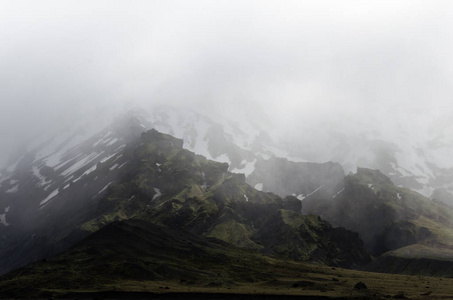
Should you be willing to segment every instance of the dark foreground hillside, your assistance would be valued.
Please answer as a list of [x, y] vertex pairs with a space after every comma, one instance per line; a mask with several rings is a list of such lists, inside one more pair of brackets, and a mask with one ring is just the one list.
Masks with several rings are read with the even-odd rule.
[[252, 250], [240, 249], [216, 239], [199, 237], [185, 231], [173, 230], [139, 220], [129, 220], [113, 223], [98, 231], [69, 250], [59, 255], [13, 271], [0, 279], [0, 298], [56, 298], [101, 299], [129, 298], [144, 299], [180, 299], [188, 297], [198, 299], [293, 299], [289, 296], [301, 296], [325, 298], [368, 298], [375, 299], [394, 298], [425, 299], [449, 297], [453, 295], [453, 279], [381, 274], [355, 271], [332, 267], [297, 262], [264, 255]]

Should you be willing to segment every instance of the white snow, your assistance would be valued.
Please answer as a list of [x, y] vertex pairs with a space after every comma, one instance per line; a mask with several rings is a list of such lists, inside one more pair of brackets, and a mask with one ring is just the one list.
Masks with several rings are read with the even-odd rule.
[[215, 161], [223, 163], [228, 163], [228, 165], [231, 165], [231, 162], [228, 156], [226, 155], [228, 154], [222, 154], [218, 156], [213, 158]]
[[[117, 153], [125, 147], [126, 147], [127, 144], [123, 144], [121, 145], [114, 150], [114, 152], [116, 152]], [[120, 157], [123, 155], [118, 156]]]
[[119, 139], [115, 137], [116, 138], [111, 139], [106, 145], [106, 146], [110, 146], [117, 142]]
[[0, 214], [0, 224], [3, 224], [5, 226], [9, 226], [9, 225], [6, 220], [6, 213], [2, 214]]
[[344, 188], [342, 189], [336, 193], [333, 197], [333, 198], [337, 198], [335, 197], [337, 196], [344, 191]]
[[301, 201], [305, 199], [306, 198], [303, 194], [299, 194], [296, 198]]
[[16, 193], [19, 189], [19, 184], [18, 184], [13, 187], [7, 190], [6, 193]]
[[39, 169], [35, 166], [34, 167], [33, 165], [32, 170], [33, 175], [39, 179], [39, 184], [38, 182], [37, 186], [42, 187], [51, 183], [51, 180], [46, 180], [46, 178], [41, 174]]
[[401, 197], [400, 193], [397, 193], [397, 197], [400, 201], [402, 199], [402, 195]]
[[127, 161], [125, 162], [118, 167], [118, 169], [122, 168], [123, 166], [127, 164]]
[[113, 183], [111, 182], [109, 183], [102, 188], [98, 193], [97, 195], [98, 195], [105, 191], [109, 186], [110, 185]]
[[374, 190], [373, 184], [368, 184], [368, 187], [373, 190]]
[[68, 182], [69, 181], [73, 178], [75, 177], [72, 175], [70, 175], [67, 179], [66, 177], [64, 182]]
[[161, 189], [155, 188], [154, 187], [155, 194], [153, 196], [152, 200], [154, 200], [161, 196], [162, 194], [160, 190]]
[[[60, 164], [63, 156], [71, 150], [94, 134], [94, 132], [90, 132], [85, 130], [77, 132], [77, 125], [70, 130], [71, 132], [68, 130], [62, 131], [54, 136], [53, 138], [46, 143], [45, 147], [41, 148], [39, 152], [37, 153], [35, 161], [43, 159], [47, 165], [53, 168]], [[68, 139], [69, 135], [72, 138]], [[94, 129], [95, 127], [91, 128]]]
[[103, 144], [107, 142], [113, 138], [110, 138], [111, 134], [112, 136], [112, 131], [108, 131], [107, 133], [96, 142], [93, 145], [93, 147], [95, 147], [101, 143], [103, 143]]
[[51, 199], [57, 195], [58, 195], [59, 191], [58, 187], [57, 189], [51, 192], [45, 199], [40, 202], [40, 206], [43, 206], [45, 204]]
[[304, 197], [306, 198], [312, 195], [318, 191], [325, 186], [323, 185], [319, 187], [310, 193], [306, 195], [308, 196]]
[[120, 164], [116, 163], [111, 167], [108, 169], [111, 171], [118, 167], [119, 165]]
[[253, 187], [257, 190], [262, 191], [263, 187], [263, 183], [258, 183]]
[[98, 153], [94, 152], [77, 161], [71, 166], [69, 167], [61, 173], [61, 175], [66, 176], [71, 174], [78, 170], [87, 165], [102, 154], [103, 152]]
[[10, 208], [9, 206], [4, 209], [4, 213], [2, 214], [0, 214], [0, 224], [3, 224], [5, 226], [9, 226], [9, 225], [6, 220], [6, 213], [8, 213]]
[[249, 199], [245, 193], [244, 196], [244, 197], [247, 203], [249, 200]]
[[67, 189], [70, 185], [71, 184], [66, 184], [63, 188], [63, 189]]
[[74, 183], [80, 180], [83, 176], [87, 175], [96, 170], [97, 166], [96, 164], [94, 165], [88, 169], [81, 175], [77, 178], [73, 180]]
[[248, 160], [243, 160], [241, 163], [239, 168], [236, 168], [231, 171], [231, 172], [236, 173], [242, 173], [247, 177], [254, 171], [256, 162], [257, 161], [256, 159], [251, 162], [246, 161]]
[[107, 161], [116, 155], [117, 155], [117, 153], [113, 153], [115, 154], [112, 154], [102, 159], [100, 162], [103, 163]]
[[12, 179], [10, 181], [10, 185], [13, 185], [19, 182], [18, 180]]
[[124, 155], [122, 154], [118, 155], [114, 160], [114, 163], [116, 161]]
[[87, 175], [96, 170], [97, 169], [97, 165], [96, 164], [94, 165], [88, 169], [83, 173], [83, 175]]

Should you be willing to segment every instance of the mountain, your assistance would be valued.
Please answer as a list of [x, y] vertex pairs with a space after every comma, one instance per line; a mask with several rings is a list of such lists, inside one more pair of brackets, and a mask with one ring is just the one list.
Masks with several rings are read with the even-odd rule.
[[[334, 197], [324, 199], [319, 193], [302, 201], [302, 213], [316, 213], [335, 226], [341, 226], [350, 230], [358, 232], [364, 243], [366, 249], [375, 256], [381, 256], [366, 270], [383, 271], [423, 275], [433, 275], [444, 276], [449, 274], [436, 266], [436, 261], [445, 266], [451, 264], [453, 227], [453, 208], [442, 203], [433, 201], [415, 192], [395, 186], [390, 179], [378, 171], [374, 170], [359, 168], [356, 174], [345, 176], [345, 190]], [[405, 265], [419, 259], [423, 259], [428, 262], [421, 268], [409, 268]], [[392, 266], [388, 265], [391, 257]], [[407, 263], [402, 263], [403, 259]]]
[[[139, 135], [141, 124], [135, 118], [123, 123], [128, 125], [121, 132], [130, 139], [111, 138], [111, 132], [102, 133], [77, 146], [74, 158], [65, 156], [61, 166], [44, 178], [51, 191], [54, 187], [57, 193], [42, 200], [38, 197], [24, 197], [25, 186], [21, 185], [13, 195], [20, 200], [10, 203], [11, 209], [6, 216], [8, 222], [3, 238], [5, 242], [0, 255], [1, 269], [5, 272], [19, 266], [60, 252], [111, 222], [119, 220], [138, 219], [176, 230], [186, 230], [199, 236], [216, 238], [235, 246], [249, 248], [298, 260], [311, 261], [343, 267], [357, 267], [365, 265], [370, 259], [357, 235], [340, 228], [335, 228], [315, 216], [303, 216], [300, 212], [300, 201], [290, 197], [284, 199], [274, 194], [258, 191], [246, 183], [244, 175], [228, 172], [228, 164], [211, 161], [183, 148], [183, 141], [152, 129]], [[19, 218], [10, 218], [10, 213], [28, 204], [28, 208]], [[25, 176], [33, 177], [30, 186], [36, 182], [36, 175], [25, 172]], [[35, 184], [35, 194], [38, 190], [43, 187]], [[25, 225], [27, 219], [34, 222]], [[282, 242], [276, 243], [278, 237]]]
[[331, 197], [344, 189], [344, 171], [340, 164], [331, 162], [325, 163], [293, 162], [286, 159], [273, 157], [267, 160], [260, 160], [256, 162], [254, 170], [247, 178], [247, 182], [256, 188], [266, 191], [270, 191], [284, 197], [287, 195], [292, 195], [296, 197], [301, 201], [315, 193], [321, 194], [325, 197]]
[[[380, 170], [385, 175], [390, 178], [395, 185], [416, 191], [430, 198], [438, 189], [443, 189], [446, 197], [453, 197], [453, 163], [450, 158], [451, 138], [451, 127], [448, 120], [435, 120], [428, 128], [420, 128], [416, 133], [405, 124], [395, 120], [377, 128], [373, 120], [352, 120], [348, 123], [334, 118], [331, 122], [318, 123], [308, 122], [297, 129], [291, 128], [280, 129], [277, 125], [259, 111], [236, 112], [237, 115], [220, 116], [214, 115], [203, 115], [193, 111], [165, 106], [147, 108], [147, 126], [183, 139], [185, 148], [214, 160], [229, 163], [230, 171], [246, 174], [247, 179], [255, 169], [257, 162], [275, 157], [282, 158], [297, 162], [312, 162], [316, 163], [335, 162], [340, 164], [347, 173], [351, 172], [355, 173], [358, 167]], [[444, 202], [445, 197], [437, 199]], [[249, 183], [254, 186], [252, 179]]]
[[[374, 128], [373, 123], [362, 121], [359, 126], [354, 126], [354, 121], [339, 127], [335, 122], [316, 124], [309, 123], [304, 127], [282, 134], [266, 116], [258, 111], [238, 111], [228, 116], [213, 114], [202, 114], [191, 109], [157, 105], [131, 111], [116, 119], [113, 124], [99, 134], [96, 126], [81, 123], [77, 126], [55, 133], [47, 139], [40, 137], [28, 144], [25, 153], [18, 153], [18, 157], [5, 169], [0, 171], [0, 192], [13, 195], [18, 187], [24, 185], [16, 171], [33, 173], [26, 181], [33, 181], [42, 188], [35, 191], [42, 196], [42, 201], [58, 192], [50, 183], [54, 179], [45, 177], [50, 172], [57, 172], [53, 176], [63, 176], [65, 180], [76, 180], [83, 172], [70, 179], [68, 175], [81, 169], [90, 172], [97, 162], [107, 158], [125, 144], [122, 139], [129, 139], [121, 130], [127, 120], [135, 119], [137, 134], [152, 128], [184, 140], [184, 148], [213, 160], [229, 163], [229, 171], [245, 174], [247, 182], [253, 186], [259, 183], [249, 175], [256, 169], [256, 165], [273, 158], [284, 158], [297, 162], [312, 162], [316, 163], [335, 162], [340, 164], [347, 173], [356, 171], [358, 167], [378, 169], [396, 185], [420, 192], [425, 196], [449, 203], [452, 193], [453, 166], [450, 162], [448, 148], [450, 144], [448, 123], [441, 120], [419, 133], [426, 138], [423, 143], [414, 137], [409, 128], [399, 124], [392, 124], [393, 133], [389, 136], [385, 136]], [[90, 149], [90, 145], [85, 144], [86, 154], [74, 160], [75, 153], [79, 153], [81, 144], [91, 139], [92, 145], [98, 149]], [[11, 219], [15, 213], [5, 212], [12, 201], [6, 200], [0, 208], [0, 216], [9, 214]], [[0, 217], [0, 223], [10, 223], [4, 217]], [[280, 186], [281, 196], [292, 195], [294, 191], [284, 195]], [[315, 190], [309, 189], [302, 194], [307, 194]], [[65, 169], [63, 163], [67, 164]]]
[[[451, 211], [447, 177], [439, 181], [426, 181], [424, 176], [413, 176], [401, 169], [400, 152], [395, 145], [374, 139], [372, 131], [364, 127], [365, 134], [356, 136], [356, 146], [346, 135], [335, 135], [331, 142], [342, 146], [328, 144], [318, 152], [327, 153], [332, 145], [338, 162], [316, 163], [305, 161], [314, 145], [301, 148], [298, 139], [285, 140], [285, 136], [275, 136], [271, 125], [258, 118], [232, 121], [213, 116], [209, 117], [192, 111], [159, 106], [147, 111], [133, 111], [115, 120], [111, 125], [96, 133], [96, 128], [84, 126], [64, 131], [48, 140], [38, 140], [9, 167], [0, 172], [0, 271], [4, 273], [14, 268], [60, 252], [114, 221], [134, 218], [169, 228], [188, 231], [199, 236], [217, 238], [234, 246], [243, 247], [298, 260], [316, 261], [333, 265], [356, 268], [369, 262], [368, 251], [376, 257], [412, 246], [409, 251], [396, 252], [395, 257], [401, 258], [401, 253], [415, 252], [417, 248], [448, 253]], [[426, 191], [441, 187], [433, 193], [434, 202], [399, 185], [412, 186], [413, 179], [425, 183], [417, 190]], [[344, 173], [360, 163], [368, 166], [371, 161], [378, 162], [382, 172], [361, 168], [345, 177]], [[309, 136], [328, 129], [324, 126], [301, 132]], [[173, 134], [180, 139], [158, 134], [151, 128]], [[371, 156], [369, 160], [355, 154], [360, 153]], [[199, 153], [218, 162], [206, 160]], [[327, 222], [346, 229], [332, 227]], [[364, 241], [365, 252], [359, 239]], [[414, 160], [404, 160], [407, 165]], [[358, 232], [358, 236], [347, 230]]]
[[340, 226], [358, 233], [368, 251], [378, 259], [364, 269], [371, 271], [434, 276], [450, 276], [451, 257], [453, 257], [452, 247], [453, 227], [453, 208], [437, 199], [437, 195], [446, 197], [447, 193], [442, 194], [436, 193], [433, 201], [413, 191], [396, 186], [392, 180], [377, 170], [358, 168], [357, 173], [344, 176], [341, 166], [333, 163], [317, 164], [312, 163], [292, 162], [278, 157], [256, 163], [254, 172], [249, 176], [249, 180], [266, 190], [280, 194], [291, 193], [302, 201], [301, 213], [318, 215], [335, 226]]

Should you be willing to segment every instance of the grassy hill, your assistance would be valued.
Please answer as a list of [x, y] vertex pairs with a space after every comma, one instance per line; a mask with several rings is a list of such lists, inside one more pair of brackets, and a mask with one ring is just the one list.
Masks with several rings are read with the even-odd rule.
[[217, 239], [203, 238], [185, 231], [170, 229], [139, 220], [128, 220], [109, 224], [62, 254], [14, 271], [0, 279], [0, 298], [47, 298], [51, 297], [74, 298], [135, 298], [180, 299], [186, 297], [229, 299], [254, 299], [258, 297], [262, 299], [286, 298], [292, 295], [308, 297], [374, 299], [399, 298], [421, 299], [444, 298], [453, 295], [453, 279], [407, 276], [362, 272], [299, 262], [266, 255], [254, 250], [238, 248]]

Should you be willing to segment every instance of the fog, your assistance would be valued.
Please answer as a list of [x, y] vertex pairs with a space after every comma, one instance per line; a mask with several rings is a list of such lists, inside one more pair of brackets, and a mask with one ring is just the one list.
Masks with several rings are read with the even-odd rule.
[[164, 103], [201, 109], [204, 113], [249, 114], [264, 111], [278, 133], [300, 135], [301, 128], [309, 130], [328, 120], [340, 131], [362, 126], [373, 126], [384, 139], [396, 140], [392, 135], [397, 127], [409, 128], [409, 138], [415, 144], [428, 138], [438, 130], [451, 125], [453, 78], [453, 3], [449, 1], [168, 1], [29, 1], [5, 0], [0, 2], [0, 165], [31, 138], [40, 134], [68, 126], [80, 120], [107, 120], [124, 110], [150, 103]]

